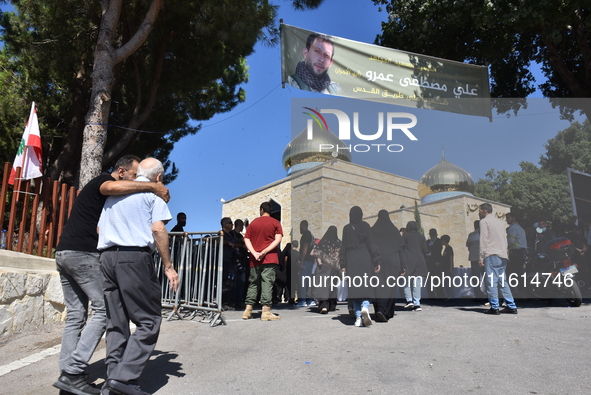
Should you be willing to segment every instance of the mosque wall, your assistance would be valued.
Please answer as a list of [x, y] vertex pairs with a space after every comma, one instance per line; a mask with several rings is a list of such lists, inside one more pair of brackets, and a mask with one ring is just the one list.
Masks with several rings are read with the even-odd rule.
[[324, 199], [325, 208], [323, 215], [324, 229], [331, 225], [336, 225], [339, 229], [339, 235], [343, 226], [349, 222], [349, 209], [354, 206], [361, 207], [366, 218], [376, 215], [382, 209], [393, 211], [398, 210], [402, 206], [414, 206], [414, 200], [418, 199], [417, 190], [418, 182], [413, 180], [373, 169], [340, 161], [333, 161], [322, 167]]
[[419, 205], [423, 229], [427, 238], [429, 228], [435, 228], [438, 233], [438, 238], [447, 233], [450, 237], [450, 244], [454, 250], [454, 263], [455, 267], [469, 267], [470, 263], [468, 259], [468, 251], [465, 244], [468, 236], [474, 229], [474, 221], [479, 219], [478, 212], [479, 205], [485, 202], [491, 203], [495, 212], [493, 215], [504, 221], [504, 217], [506, 213], [510, 212], [510, 206], [468, 195], [462, 195]]
[[[291, 231], [292, 216], [291, 205], [291, 180], [287, 179], [280, 182], [274, 183], [254, 191], [231, 200], [224, 203], [222, 209], [222, 217], [229, 217], [233, 220], [240, 219], [252, 221], [259, 216], [259, 208], [261, 203], [272, 199], [281, 205], [281, 222], [285, 236], [289, 235]], [[289, 242], [288, 237], [284, 237], [282, 244], [282, 248]]]
[[391, 211], [397, 210], [402, 206], [414, 205], [414, 200], [418, 199], [417, 190], [418, 181], [413, 180], [365, 167], [335, 160], [302, 173], [293, 178], [292, 207], [293, 229], [299, 228], [299, 222], [303, 219], [308, 220], [310, 229], [315, 237], [320, 238], [329, 226], [333, 225], [337, 226], [340, 235], [345, 224], [349, 222], [349, 209], [356, 205], [360, 206], [364, 212], [365, 216], [377, 215], [378, 211], [385, 208]]
[[318, 166], [302, 173], [292, 178], [291, 203], [291, 226], [293, 230], [291, 238], [295, 240], [299, 240], [301, 236], [299, 229], [300, 222], [303, 220], [308, 220], [308, 228], [312, 233], [315, 238], [321, 238], [326, 228], [323, 227], [323, 207], [322, 170], [323, 166]]
[[[415, 221], [414, 206], [406, 208], [400, 210], [390, 211], [390, 218], [394, 224], [398, 229], [405, 227], [409, 221]], [[439, 218], [434, 215], [426, 213], [421, 213], [421, 222], [424, 229], [426, 223], [430, 224], [432, 228], [433, 227], [439, 226]], [[367, 217], [364, 219], [371, 225], [373, 225], [377, 219], [377, 213]], [[428, 230], [427, 228], [425, 232]]]
[[[328, 227], [332, 225], [337, 226], [339, 236], [342, 237], [342, 229], [349, 221], [349, 209], [357, 204], [364, 211], [364, 218], [371, 226], [376, 222], [378, 210], [385, 209], [390, 212], [390, 217], [398, 228], [405, 227], [408, 221], [414, 220], [414, 203], [418, 198], [418, 181], [409, 179], [392, 174], [353, 164], [335, 160], [291, 176], [287, 178], [226, 202], [223, 206], [223, 216], [252, 220], [259, 216], [258, 209], [261, 202], [273, 199], [282, 206], [282, 224], [284, 231], [283, 247], [293, 239], [298, 240], [301, 236], [299, 229], [300, 222], [306, 218], [313, 236], [320, 239]], [[469, 233], [473, 231], [473, 222], [478, 219], [478, 206], [484, 202], [492, 203], [495, 217], [504, 220], [504, 215], [511, 210], [509, 206], [468, 195], [461, 195], [419, 205], [422, 226], [426, 235], [431, 227], [437, 229], [439, 237], [447, 233], [455, 253], [454, 266], [469, 267], [468, 252], [465, 243]]]

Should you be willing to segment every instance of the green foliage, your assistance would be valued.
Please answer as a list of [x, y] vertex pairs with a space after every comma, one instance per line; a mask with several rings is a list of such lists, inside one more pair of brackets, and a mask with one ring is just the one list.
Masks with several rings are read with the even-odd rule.
[[553, 174], [566, 174], [566, 169], [569, 167], [582, 172], [591, 173], [591, 125], [587, 119], [583, 124], [577, 122], [573, 123], [570, 127], [558, 133], [557, 136], [547, 142], [546, 146], [546, 154], [541, 157], [540, 162], [542, 168]]
[[[6, 143], [6, 151], [2, 150], [1, 159], [12, 162], [29, 114], [31, 102], [36, 101], [41, 131], [44, 155], [44, 171], [50, 167], [68, 141], [76, 142], [76, 124], [82, 124], [84, 112], [80, 108], [88, 97], [84, 92], [85, 75], [91, 71], [91, 63], [83, 60], [92, 58], [92, 43], [95, 38], [91, 21], [87, 21], [89, 10], [82, 1], [77, 7], [71, 2], [21, 0], [11, 2], [19, 14], [6, 13], [0, 14], [1, 37], [4, 45], [0, 51], [0, 57], [2, 65], [2, 82], [0, 86], [0, 95], [2, 102], [0, 116], [0, 139]], [[73, 173], [78, 166], [76, 162], [76, 155], [66, 156], [64, 161]], [[75, 24], [79, 26], [78, 33], [73, 35], [72, 28]], [[71, 180], [72, 174], [63, 178]]]
[[[27, 109], [27, 103], [24, 98], [25, 96], [21, 85], [18, 84], [20, 77], [24, 72], [12, 66], [4, 53], [0, 50], [0, 112], [2, 119], [0, 123], [0, 156], [0, 165], [4, 166], [4, 162], [13, 162], [22, 135], [28, 114]], [[30, 110], [30, 103], [28, 103], [29, 108]]]
[[508, 186], [511, 174], [505, 170], [499, 171], [492, 169], [485, 174], [486, 179], [480, 179], [475, 185], [475, 195], [491, 200], [501, 202], [505, 202], [501, 199], [505, 198], [504, 193]]
[[[500, 98], [524, 98], [535, 91], [536, 83], [530, 67], [532, 62], [539, 63], [547, 80], [538, 86], [546, 97], [556, 98], [571, 97], [591, 97], [591, 43], [589, 39], [591, 32], [591, 9], [587, 0], [374, 0], [375, 4], [387, 5], [388, 21], [382, 24], [382, 33], [376, 37], [376, 44], [407, 51], [481, 65], [489, 65], [492, 96]], [[527, 104], [522, 100], [496, 101], [498, 112], [515, 111]], [[562, 107], [564, 117], [572, 114], [573, 108]], [[591, 108], [578, 107], [586, 112], [588, 118], [591, 113]]]
[[[116, 66], [114, 87], [110, 95], [111, 100], [108, 133], [102, 167], [108, 169], [121, 154], [133, 153], [141, 157], [153, 156], [161, 160], [167, 169], [166, 180], [171, 182], [179, 171], [168, 158], [175, 144], [185, 136], [196, 133], [200, 128], [189, 122], [211, 119], [215, 114], [229, 111], [245, 99], [246, 92], [239, 86], [248, 80], [248, 69], [245, 58], [252, 53], [255, 44], [260, 41], [270, 44], [276, 44], [279, 36], [276, 24], [276, 7], [267, 0], [180, 0], [165, 3], [147, 40], [135, 53]], [[79, 173], [83, 131], [90, 103], [94, 54], [101, 17], [100, 2], [77, 0], [12, 0], [16, 13], [0, 13], [0, 38], [4, 45], [0, 50], [0, 158], [11, 162], [21, 136], [31, 102], [37, 103], [43, 136], [44, 162], [47, 176], [74, 184]], [[124, 3], [115, 37], [116, 47], [122, 47], [140, 26], [151, 1], [129, 1]], [[292, 1], [295, 8], [316, 8], [323, 0]]]
[[320, 6], [324, 0], [293, 0], [293, 8], [297, 10], [314, 9], [318, 8]]
[[545, 146], [547, 151], [540, 159], [540, 168], [530, 162], [524, 162], [520, 163], [521, 170], [516, 172], [498, 171], [492, 169], [486, 173], [485, 179], [479, 179], [475, 186], [475, 195], [484, 198], [508, 204], [512, 206], [511, 210], [517, 214], [521, 222], [527, 225], [533, 224], [541, 218], [545, 218], [566, 223], [570, 218], [572, 211], [570, 193], [566, 171], [567, 167], [591, 174], [591, 125], [587, 119], [583, 124], [576, 122], [566, 129], [557, 133], [555, 137], [549, 140]]
[[487, 172], [485, 179], [480, 179], [476, 184], [475, 192], [476, 196], [511, 205], [511, 211], [517, 215], [520, 223], [529, 226], [536, 222], [541, 218], [547, 218], [554, 222], [566, 222], [572, 214], [568, 183], [566, 174], [552, 174], [546, 170], [536, 167], [532, 162], [521, 162], [521, 171], [512, 172], [491, 170]]

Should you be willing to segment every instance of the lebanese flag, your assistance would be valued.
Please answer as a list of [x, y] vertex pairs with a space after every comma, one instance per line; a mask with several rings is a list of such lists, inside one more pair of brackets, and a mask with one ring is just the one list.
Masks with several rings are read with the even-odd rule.
[[24, 133], [15, 158], [9, 180], [9, 184], [13, 185], [15, 179], [16, 167], [22, 167], [21, 178], [25, 180], [37, 178], [42, 176], [42, 149], [40, 132], [37, 115], [34, 101], [32, 104], [30, 115], [25, 128]]

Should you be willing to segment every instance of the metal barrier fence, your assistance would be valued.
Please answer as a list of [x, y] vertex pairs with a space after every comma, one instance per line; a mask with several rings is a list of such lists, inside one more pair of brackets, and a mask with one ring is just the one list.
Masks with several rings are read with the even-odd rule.
[[179, 276], [179, 287], [177, 293], [170, 290], [168, 278], [164, 275], [160, 256], [156, 253], [155, 260], [162, 286], [162, 295], [161, 299], [163, 307], [173, 309], [166, 319], [169, 320], [174, 316], [180, 319], [192, 319], [199, 315], [202, 321], [208, 321], [212, 327], [218, 322], [227, 325], [223, 315], [222, 291], [223, 281], [223, 237], [217, 232], [169, 232], [171, 258], [173, 265]]

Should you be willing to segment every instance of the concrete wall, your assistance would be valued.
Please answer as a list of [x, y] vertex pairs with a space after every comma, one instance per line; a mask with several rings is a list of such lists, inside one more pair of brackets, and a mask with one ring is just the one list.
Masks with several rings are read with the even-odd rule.
[[37, 328], [45, 324], [65, 319], [65, 307], [59, 274], [55, 269], [55, 260], [28, 255], [11, 251], [0, 250], [0, 336]]
[[[407, 207], [414, 206], [414, 202], [418, 197], [417, 189], [418, 185], [417, 181], [362, 166], [340, 161], [334, 161], [322, 167], [323, 177], [322, 181], [323, 189], [323, 232], [331, 225], [337, 226], [340, 236], [343, 227], [349, 222], [349, 212], [352, 206], [358, 206], [362, 209], [365, 219], [370, 225], [374, 224], [380, 210], [385, 209], [391, 212], [397, 210], [402, 206]], [[322, 233], [316, 237], [321, 237]]]
[[478, 210], [479, 205], [486, 202], [491, 203], [494, 211], [493, 215], [504, 221], [506, 213], [510, 212], [510, 206], [480, 198], [468, 195], [461, 195], [419, 205], [419, 210], [421, 214], [422, 224], [427, 239], [429, 228], [435, 228], [438, 233], [438, 238], [447, 233], [450, 237], [450, 244], [454, 250], [454, 263], [455, 267], [470, 267], [470, 263], [468, 259], [468, 250], [465, 244], [469, 234], [474, 230], [474, 221], [479, 219]]

